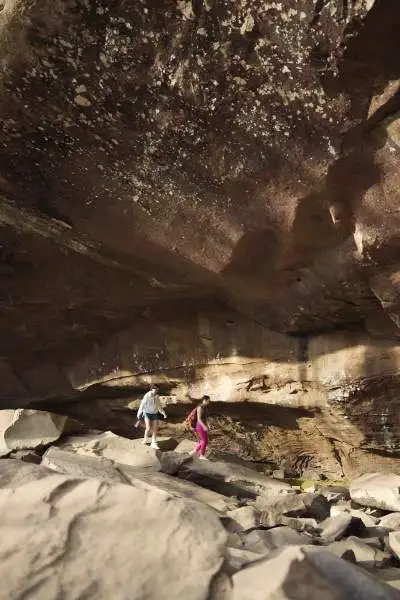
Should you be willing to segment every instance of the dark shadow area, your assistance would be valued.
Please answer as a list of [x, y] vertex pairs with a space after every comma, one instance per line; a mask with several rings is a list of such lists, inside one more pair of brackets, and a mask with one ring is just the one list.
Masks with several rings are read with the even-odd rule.
[[[135, 400], [139, 401], [148, 388], [139, 387], [131, 388], [125, 390], [105, 388], [101, 386], [94, 386], [89, 390], [68, 398], [42, 401], [30, 403], [29, 408], [59, 413], [75, 419], [82, 423], [89, 428], [105, 430], [109, 429], [115, 433], [130, 438], [140, 437], [141, 431], [135, 428], [137, 410], [129, 405]], [[230, 418], [240, 420], [256, 430], [271, 426], [276, 426], [287, 430], [298, 429], [298, 419], [304, 417], [313, 417], [319, 409], [312, 409], [293, 408], [250, 402], [229, 403], [225, 402], [212, 402], [210, 406], [210, 418], [229, 416]], [[167, 423], [177, 424], [184, 423], [191, 410], [195, 407], [197, 403], [171, 403], [166, 406], [168, 416]], [[163, 386], [160, 390], [161, 395], [164, 393], [168, 394], [167, 386]]]

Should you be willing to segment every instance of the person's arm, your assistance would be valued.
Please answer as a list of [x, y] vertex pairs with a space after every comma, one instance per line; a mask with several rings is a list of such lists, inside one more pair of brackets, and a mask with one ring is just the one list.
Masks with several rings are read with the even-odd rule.
[[164, 416], [165, 420], [167, 417], [166, 413], [163, 407], [162, 407], [159, 395], [157, 393], [156, 400], [157, 408], [158, 412], [159, 412]]
[[140, 419], [144, 411], [144, 405], [146, 401], [147, 397], [147, 393], [146, 393], [141, 401], [137, 414], [137, 418]]
[[203, 422], [202, 417], [202, 415], [203, 411], [201, 406], [200, 405], [197, 409], [197, 423], [201, 425], [205, 431], [208, 431], [208, 429], [207, 425]]

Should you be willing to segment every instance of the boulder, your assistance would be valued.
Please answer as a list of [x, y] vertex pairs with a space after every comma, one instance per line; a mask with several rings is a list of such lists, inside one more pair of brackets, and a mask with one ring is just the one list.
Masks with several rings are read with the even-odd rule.
[[[116, 435], [111, 432], [107, 432], [100, 434], [77, 436], [68, 438], [59, 446], [63, 449], [86, 455], [105, 457], [119, 463], [140, 467], [147, 467], [159, 470], [159, 462], [155, 451], [148, 446], [143, 444], [141, 439], [131, 439]], [[166, 450], [173, 448], [176, 443], [172, 438], [160, 438], [158, 442], [160, 447]]]
[[160, 463], [160, 470], [164, 473], [170, 475], [176, 475], [182, 466], [184, 464], [192, 460], [191, 456], [176, 452], [172, 451], [165, 452], [157, 451], [156, 455]]
[[44, 453], [42, 461], [42, 465], [52, 470], [72, 477], [81, 478], [95, 478], [112, 483], [126, 483], [126, 480], [117, 469], [112, 461], [103, 457], [76, 454], [56, 447], [51, 447]]
[[330, 502], [345, 501], [350, 500], [350, 496], [349, 487], [342, 485], [331, 485], [317, 484], [316, 489], [319, 493], [325, 496]]
[[310, 518], [294, 517], [281, 516], [279, 525], [280, 524], [287, 526], [297, 531], [301, 532], [305, 531], [311, 533], [315, 533], [318, 528], [318, 522], [314, 519]]
[[374, 544], [369, 544], [362, 540], [356, 537], [351, 536], [344, 540], [334, 542], [329, 545], [329, 550], [337, 556], [359, 565], [364, 568], [371, 569], [387, 566], [391, 561], [391, 557], [389, 553], [383, 551]]
[[400, 475], [388, 473], [370, 473], [361, 476], [353, 481], [350, 486], [350, 494], [352, 500], [363, 506], [368, 506], [383, 509], [389, 511], [400, 511]]
[[0, 410], [0, 456], [5, 456], [14, 450], [33, 449], [43, 446], [45, 446], [58, 439], [63, 431], [67, 417], [54, 414], [49, 412], [26, 409], [18, 409], [14, 410]]
[[278, 527], [268, 530], [254, 530], [241, 536], [242, 544], [242, 548], [249, 551], [264, 555], [268, 554], [273, 551], [287, 545], [306, 545], [311, 543], [311, 538], [288, 527], [282, 526], [284, 527]]
[[54, 474], [38, 482], [32, 482], [13, 490], [1, 490], [0, 495], [2, 518], [0, 524], [1, 547], [0, 560], [1, 597], [19, 599], [28, 597], [49, 600], [59, 597], [68, 600], [83, 598], [134, 600], [165, 598], [184, 598], [188, 600], [204, 600], [216, 597], [216, 590], [228, 589], [226, 576], [219, 574], [224, 562], [226, 534], [216, 515], [209, 509], [191, 501], [170, 497], [120, 484], [111, 484], [94, 479], [80, 480]]
[[253, 562], [260, 559], [260, 554], [246, 550], [238, 548], [228, 547], [226, 551], [226, 560], [224, 568], [225, 572], [229, 575], [232, 575], [244, 567]]
[[378, 519], [373, 516], [369, 514], [368, 514], [362, 510], [356, 509], [351, 509], [350, 513], [354, 519], [359, 519], [366, 529], [367, 528], [373, 528], [377, 525]]
[[374, 574], [376, 577], [390, 586], [400, 591], [400, 568], [391, 567], [391, 568], [377, 570]]
[[31, 482], [36, 481], [53, 474], [54, 472], [44, 466], [25, 462], [15, 459], [0, 459], [0, 489], [7, 488], [12, 489]]
[[388, 540], [388, 545], [390, 549], [394, 555], [397, 559], [400, 559], [400, 531], [393, 531], [389, 533]]
[[386, 515], [379, 520], [379, 526], [382, 528], [395, 531], [400, 530], [400, 513], [398, 512], [396, 513], [391, 513], [387, 515]]
[[238, 524], [242, 530], [248, 530], [259, 526], [259, 513], [254, 507], [249, 505], [237, 508], [227, 513], [227, 516], [234, 520]]
[[262, 513], [260, 518], [263, 525], [270, 527], [281, 524], [283, 516], [290, 517], [306, 517], [322, 521], [329, 517], [330, 511], [330, 505], [324, 496], [317, 494], [304, 493], [300, 494], [289, 494], [282, 497], [277, 501], [268, 503], [265, 495], [257, 499], [256, 504], [257, 508], [266, 507]]
[[247, 567], [233, 575], [233, 591], [232, 600], [347, 600], [351, 599], [364, 600], [398, 600], [398, 594], [388, 586], [376, 580], [368, 574], [325, 550], [307, 547], [298, 547], [290, 546], [282, 549], [272, 556]]
[[225, 514], [235, 508], [237, 504], [235, 500], [224, 496], [213, 491], [190, 482], [171, 477], [163, 473], [151, 470], [123, 465], [117, 465], [118, 470], [131, 485], [140, 489], [153, 491], [175, 497], [190, 499], [206, 505], [221, 513]]
[[178, 472], [179, 477], [196, 483], [228, 496], [239, 496], [245, 498], [254, 498], [260, 494], [266, 494], [274, 497], [278, 496], [285, 495], [291, 491], [290, 485], [266, 476], [250, 468], [230, 463], [204, 461], [194, 458], [191, 462], [184, 464]]
[[322, 522], [319, 526], [318, 530], [320, 534], [321, 538], [327, 541], [334, 541], [339, 539], [343, 537], [346, 533], [350, 526], [352, 521], [352, 517], [350, 513], [345, 512], [328, 518]]

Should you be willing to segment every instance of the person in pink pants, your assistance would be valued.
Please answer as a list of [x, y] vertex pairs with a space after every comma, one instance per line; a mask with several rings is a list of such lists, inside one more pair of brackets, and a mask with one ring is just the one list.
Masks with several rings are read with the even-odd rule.
[[207, 460], [205, 454], [207, 446], [209, 439], [208, 435], [207, 416], [207, 408], [210, 401], [210, 396], [204, 395], [201, 402], [197, 407], [196, 412], [196, 417], [195, 430], [199, 439], [199, 443], [195, 449], [190, 453], [193, 455], [198, 454], [200, 459]]

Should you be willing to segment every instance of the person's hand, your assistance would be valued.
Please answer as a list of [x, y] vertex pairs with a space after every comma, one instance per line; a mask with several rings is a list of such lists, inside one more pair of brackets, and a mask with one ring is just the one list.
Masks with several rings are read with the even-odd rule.
[[167, 415], [164, 411], [162, 414], [165, 420], [166, 418], [167, 420]]

